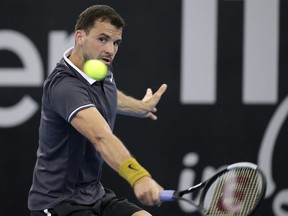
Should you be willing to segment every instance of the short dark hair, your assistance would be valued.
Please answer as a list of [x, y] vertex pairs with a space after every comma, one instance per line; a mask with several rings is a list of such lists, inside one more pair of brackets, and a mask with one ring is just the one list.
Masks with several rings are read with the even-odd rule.
[[84, 30], [87, 34], [92, 29], [96, 21], [107, 21], [119, 29], [124, 27], [125, 26], [125, 22], [123, 18], [111, 7], [106, 5], [93, 5], [84, 10], [78, 17], [75, 27], [75, 31], [80, 30]]

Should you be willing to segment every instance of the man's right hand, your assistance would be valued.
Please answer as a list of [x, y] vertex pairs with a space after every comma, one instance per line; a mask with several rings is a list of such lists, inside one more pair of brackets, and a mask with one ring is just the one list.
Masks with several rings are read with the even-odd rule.
[[159, 195], [160, 191], [164, 190], [163, 189], [155, 180], [150, 177], [144, 177], [140, 179], [134, 184], [134, 192], [137, 199], [144, 205], [151, 206], [158, 205], [161, 203]]

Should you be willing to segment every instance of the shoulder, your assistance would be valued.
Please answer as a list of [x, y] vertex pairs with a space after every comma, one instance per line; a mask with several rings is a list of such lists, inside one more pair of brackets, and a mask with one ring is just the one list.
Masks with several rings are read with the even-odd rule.
[[70, 68], [65, 64], [64, 60], [61, 60], [56, 66], [52, 73], [48, 76], [44, 83], [44, 88], [65, 88], [69, 87], [83, 86], [85, 85], [79, 76]]
[[55, 100], [60, 101], [67, 97], [76, 96], [76, 97], [81, 95], [83, 96], [87, 96], [88, 94], [87, 85], [81, 78], [78, 74], [66, 65], [61, 60], [57, 65], [53, 71], [44, 82], [44, 88], [43, 90], [45, 95], [49, 98], [51, 98], [48, 100]]

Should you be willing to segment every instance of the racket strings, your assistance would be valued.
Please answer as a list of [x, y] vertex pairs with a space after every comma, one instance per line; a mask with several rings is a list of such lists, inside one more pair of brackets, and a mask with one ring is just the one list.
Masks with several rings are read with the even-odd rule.
[[206, 215], [225, 216], [248, 216], [255, 207], [257, 205], [260, 198], [263, 184], [261, 177], [258, 173], [258, 171], [250, 168], [238, 168], [224, 173], [218, 177], [210, 186], [207, 190], [204, 197], [202, 201], [202, 208]]

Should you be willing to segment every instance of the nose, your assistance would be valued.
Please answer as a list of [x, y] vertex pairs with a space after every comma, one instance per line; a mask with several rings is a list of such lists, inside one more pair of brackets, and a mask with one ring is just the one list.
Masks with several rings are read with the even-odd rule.
[[111, 54], [109, 55], [114, 55], [117, 50], [115, 45], [113, 44], [115, 43], [107, 43], [105, 48], [105, 52]]

